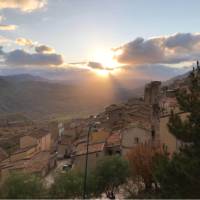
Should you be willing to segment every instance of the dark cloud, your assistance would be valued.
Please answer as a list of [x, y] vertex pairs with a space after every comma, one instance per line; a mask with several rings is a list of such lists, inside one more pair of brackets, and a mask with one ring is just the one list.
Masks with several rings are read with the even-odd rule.
[[52, 53], [56, 51], [52, 48], [46, 45], [40, 45], [35, 47], [35, 51], [38, 53]]
[[101, 63], [95, 62], [88, 62], [88, 67], [95, 69], [104, 69], [104, 68]]
[[179, 48], [186, 49], [193, 49], [196, 45], [200, 43], [200, 34], [183, 33], [178, 33], [176, 34], [171, 36], [167, 38], [166, 39], [164, 43], [164, 45], [168, 48], [177, 48], [181, 49]]
[[114, 49], [117, 54], [120, 50], [121, 54], [114, 56], [119, 62], [133, 65], [152, 64], [167, 64], [178, 63], [186, 61], [192, 61], [198, 59], [200, 56], [200, 33], [193, 34], [189, 33], [178, 33], [173, 35], [167, 36], [163, 36], [152, 38], [145, 40], [142, 38], [138, 38], [118, 48]]
[[29, 53], [23, 50], [19, 50], [19, 49], [6, 53], [1, 50], [1, 53], [3, 53], [6, 65], [14, 65], [27, 66], [31, 65], [40, 66], [59, 65], [63, 64], [63, 59], [61, 55], [59, 54], [52, 53], [52, 54], [34, 53]]

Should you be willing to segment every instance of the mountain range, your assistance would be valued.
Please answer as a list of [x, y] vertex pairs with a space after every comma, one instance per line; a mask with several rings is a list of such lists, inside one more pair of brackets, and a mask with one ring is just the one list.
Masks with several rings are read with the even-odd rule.
[[86, 115], [93, 114], [102, 110], [103, 108], [111, 103], [117, 103], [125, 100], [133, 96], [135, 92], [123, 87], [115, 81], [115, 83], [113, 79], [114, 84], [110, 85], [105, 81], [95, 80], [77, 84], [66, 82], [54, 82], [44, 78], [27, 74], [20, 74], [18, 75], [4, 76], [0, 76], [0, 111], [1, 115], [15, 113], [22, 113], [31, 118], [36, 119], [44, 119], [62, 116], [73, 117], [82, 116]]
[[[91, 114], [95, 114], [101, 111], [110, 104], [115, 103], [119, 103], [133, 97], [139, 97], [143, 96], [144, 86], [147, 80], [144, 80], [129, 82], [128, 87], [121, 83], [113, 77], [110, 77], [109, 82], [102, 79], [96, 79], [74, 83], [75, 82], [53, 81], [39, 76], [35, 76], [28, 74], [17, 74], [19, 75], [0, 76], [0, 116], [6, 114], [21, 113], [32, 119], [51, 119], [65, 116], [66, 118], [81, 117], [87, 116]], [[172, 78], [168, 81], [164, 82], [164, 85], [170, 84], [175, 80], [186, 77], [186, 74]]]

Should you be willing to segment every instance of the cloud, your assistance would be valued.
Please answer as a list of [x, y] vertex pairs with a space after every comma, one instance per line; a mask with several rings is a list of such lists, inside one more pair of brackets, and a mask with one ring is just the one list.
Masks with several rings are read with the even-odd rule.
[[17, 26], [15, 25], [10, 25], [0, 24], [0, 30], [9, 31], [11, 31], [16, 30]]
[[101, 63], [95, 62], [88, 62], [87, 66], [94, 69], [104, 69], [104, 68]]
[[35, 51], [38, 53], [44, 53], [42, 54], [47, 53], [53, 53], [56, 51], [54, 49], [46, 45], [40, 45], [35, 47]]
[[15, 42], [17, 44], [21, 46], [24, 46], [33, 47], [35, 44], [32, 40], [24, 38], [17, 38]]
[[47, 4], [47, 0], [0, 0], [0, 9], [10, 8], [11, 9], [18, 9], [24, 12], [31, 12], [35, 10], [39, 9], [43, 7]]
[[7, 44], [13, 43], [11, 42], [13, 41], [8, 38], [0, 35], [0, 44], [4, 44], [9, 45]]
[[63, 64], [63, 60], [62, 55], [54, 53], [50, 54], [36, 53], [29, 53], [23, 50], [17, 49], [13, 51], [8, 52], [4, 52], [1, 47], [0, 52], [0, 54], [3, 56], [5, 64], [8, 66], [10, 65], [13, 66], [58, 66], [62, 64]]
[[34, 48], [34, 49], [37, 53], [46, 54], [51, 54], [55, 52], [55, 49], [46, 45], [40, 45], [36, 44], [39, 42], [33, 42], [32, 40], [24, 38], [17, 38], [15, 42], [17, 44], [20, 46], [24, 46]]
[[1, 22], [6, 19], [3, 15], [0, 15], [0, 22]]
[[115, 58], [119, 62], [131, 65], [155, 64], [172, 64], [179, 63], [187, 61], [192, 61], [198, 59], [200, 56], [200, 33], [194, 33], [196, 34], [188, 33], [175, 33], [177, 34], [166, 36], [162, 36], [151, 38], [146, 40], [142, 38], [138, 38], [122, 46], [115, 49], [114, 50], [116, 54]]

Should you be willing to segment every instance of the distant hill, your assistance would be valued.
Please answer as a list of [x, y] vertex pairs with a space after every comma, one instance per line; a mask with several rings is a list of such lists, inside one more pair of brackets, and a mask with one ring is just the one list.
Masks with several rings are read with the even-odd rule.
[[97, 81], [91, 81], [87, 83], [76, 84], [62, 83], [56, 83], [40, 77], [27, 74], [19, 74], [21, 75], [5, 76], [0, 76], [0, 111], [1, 115], [3, 114], [16, 113], [21, 113], [33, 119], [45, 119], [54, 117], [65, 116], [71, 117], [83, 116], [96, 113], [102, 110], [106, 106], [112, 103], [117, 103], [128, 99], [134, 96], [134, 91], [127, 89], [123, 87], [118, 84], [108, 85], [108, 83], [99, 80]]
[[190, 73], [190, 71], [186, 73], [181, 75], [176, 76], [166, 81], [162, 82], [162, 85], [165, 86], [173, 84], [175, 81], [187, 78]]
[[[144, 84], [148, 82], [147, 80], [131, 80], [126, 86], [112, 76], [108, 82], [102, 79], [89, 79], [88, 81], [76, 82], [57, 82], [43, 78], [39, 76], [35, 76], [28, 74], [18, 74], [20, 75], [0, 76], [0, 116], [7, 114], [20, 113], [32, 119], [48, 119], [64, 117], [66, 118], [77, 117], [82, 117], [97, 113], [103, 110], [107, 106], [114, 103], [119, 103], [133, 97], [141, 97], [144, 93]], [[164, 85], [170, 85], [175, 81], [187, 77], [188, 73], [180, 75], [162, 83]]]
[[26, 81], [47, 81], [47, 79], [45, 79], [39, 76], [35, 76], [28, 74], [16, 74], [18, 75], [6, 76], [0, 76], [0, 80], [1, 79], [9, 81], [21, 81], [19, 82], [23, 81], [21, 82]]

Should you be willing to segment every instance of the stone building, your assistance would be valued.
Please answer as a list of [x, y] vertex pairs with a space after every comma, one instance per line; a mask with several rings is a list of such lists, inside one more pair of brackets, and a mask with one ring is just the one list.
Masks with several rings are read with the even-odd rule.
[[144, 102], [147, 104], [153, 105], [154, 104], [158, 104], [159, 102], [159, 98], [160, 92], [161, 82], [159, 81], [152, 81], [152, 82], [146, 85], [145, 87], [144, 98]]
[[9, 173], [10, 174], [11, 172], [20, 171], [24, 172], [40, 174], [41, 176], [45, 176], [51, 168], [55, 167], [56, 163], [56, 153], [51, 151], [51, 134], [48, 130], [42, 129], [33, 129], [31, 133], [20, 138], [20, 148], [9, 156], [0, 163], [1, 177], [3, 181]]
[[105, 145], [105, 151], [106, 155], [117, 155], [115, 154], [121, 155], [121, 143], [122, 137], [120, 132], [114, 132], [116, 133], [111, 133], [109, 137], [107, 139]]
[[68, 136], [64, 135], [66, 136], [62, 136], [61, 140], [58, 143], [57, 154], [57, 158], [60, 159], [64, 159], [65, 157], [69, 157], [72, 151], [73, 147], [73, 142], [72, 137]]
[[[91, 170], [95, 168], [97, 163], [99, 159], [103, 158], [105, 155], [105, 147], [104, 149], [105, 144], [104, 142], [100, 142], [102, 143], [89, 144], [88, 153], [88, 170]], [[86, 143], [81, 143], [76, 147], [75, 151], [72, 156], [73, 164], [73, 168], [76, 170], [81, 171], [83, 172], [85, 168], [85, 161], [86, 157], [87, 147]]]
[[[161, 116], [160, 121], [160, 140], [161, 146], [165, 146], [163, 147], [167, 148], [168, 153], [171, 155], [175, 152], [177, 152], [182, 144], [183, 143], [179, 140], [171, 133], [170, 132], [167, 125], [169, 120], [170, 115], [164, 115], [166, 116]], [[178, 114], [183, 120], [187, 118], [188, 114], [189, 113], [185, 113], [181, 112], [183, 113], [178, 113]]]
[[114, 130], [121, 129], [123, 127], [124, 121], [126, 118], [126, 109], [125, 105], [122, 104], [120, 105], [113, 104], [111, 105], [105, 109], [105, 112], [107, 116], [107, 126], [110, 130]]
[[147, 105], [151, 106], [151, 117], [150, 121], [151, 125], [151, 130], [154, 135], [156, 145], [159, 145], [160, 141], [159, 137], [160, 129], [159, 131], [160, 125], [159, 127], [160, 115], [160, 107], [161, 89], [161, 82], [159, 81], [153, 81], [151, 82], [145, 86], [144, 95], [144, 101]]
[[31, 134], [27, 135], [24, 136], [20, 138], [20, 149], [21, 149], [36, 145], [38, 151], [50, 151], [51, 145], [51, 134], [48, 130], [42, 129], [35, 129]]
[[144, 122], [136, 122], [129, 125], [124, 129], [121, 131], [122, 139], [121, 145], [122, 147], [122, 156], [126, 157], [127, 153], [134, 147], [139, 144], [152, 143], [154, 139], [154, 137], [151, 130], [151, 124], [143, 121]]
[[95, 130], [90, 133], [90, 143], [96, 143], [105, 142], [109, 136], [110, 134], [110, 132], [104, 129], [98, 129], [100, 130]]

